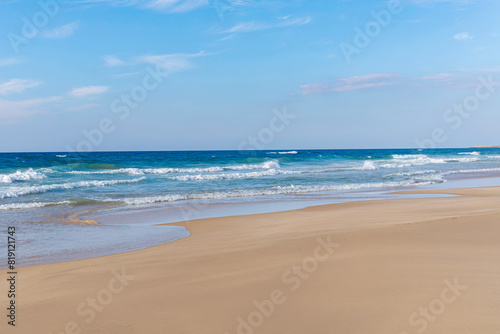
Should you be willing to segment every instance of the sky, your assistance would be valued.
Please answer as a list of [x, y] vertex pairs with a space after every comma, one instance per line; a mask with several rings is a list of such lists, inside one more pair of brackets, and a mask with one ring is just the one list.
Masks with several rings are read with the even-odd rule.
[[10, 0], [0, 2], [0, 152], [150, 150], [325, 149], [441, 147], [466, 147], [478, 145], [499, 145], [500, 103], [500, 2], [492, 0], [288, 0], [44, 0], [38, 1]]

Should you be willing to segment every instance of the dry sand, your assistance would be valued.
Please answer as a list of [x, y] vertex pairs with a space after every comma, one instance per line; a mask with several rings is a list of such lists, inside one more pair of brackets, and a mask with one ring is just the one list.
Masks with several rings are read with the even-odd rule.
[[[189, 238], [142, 250], [102, 257], [56, 264], [19, 268], [17, 326], [12, 328], [6, 324], [8, 319], [4, 316], [0, 324], [0, 333], [199, 333], [347, 334], [354, 333], [400, 333], [500, 334], [500, 188], [474, 188], [437, 192], [462, 195], [457, 197], [371, 201], [321, 206], [286, 212], [199, 220], [176, 225], [186, 226], [192, 234]], [[0, 305], [6, 307], [6, 270], [1, 270]]]

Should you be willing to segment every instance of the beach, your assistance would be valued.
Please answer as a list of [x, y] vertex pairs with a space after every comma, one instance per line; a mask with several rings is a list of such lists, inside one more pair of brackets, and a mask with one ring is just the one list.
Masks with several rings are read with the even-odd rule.
[[[185, 227], [192, 235], [169, 243], [124, 253], [75, 261], [18, 268], [17, 327], [8, 326], [5, 317], [0, 326], [3, 332], [30, 333], [333, 333], [500, 333], [500, 241], [500, 187], [445, 190], [423, 190], [418, 192], [457, 195], [452, 197], [400, 199], [355, 202], [311, 207], [293, 211], [197, 220], [174, 224]], [[6, 292], [7, 282], [3, 278], [0, 289]], [[5, 293], [1, 294], [2, 305], [5, 305]], [[2, 277], [7, 276], [6, 270], [1, 270]]]

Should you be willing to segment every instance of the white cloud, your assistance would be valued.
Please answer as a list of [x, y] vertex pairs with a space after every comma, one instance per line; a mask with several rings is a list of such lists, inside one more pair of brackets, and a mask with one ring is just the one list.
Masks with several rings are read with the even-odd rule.
[[135, 62], [140, 63], [145, 63], [157, 66], [160, 69], [165, 70], [171, 72], [178, 72], [182, 70], [188, 69], [193, 67], [193, 66], [189, 58], [193, 58], [211, 55], [202, 51], [195, 54], [178, 54], [156, 55], [146, 55], [140, 56], [135, 58]]
[[299, 26], [307, 24], [311, 22], [311, 17], [302, 17], [304, 18], [288, 19], [289, 18], [280, 20], [280, 22], [272, 24], [264, 23], [250, 22], [240, 23], [228, 29], [221, 32], [222, 33], [234, 33], [249, 32], [265, 30], [274, 28], [278, 28], [292, 26]]
[[107, 63], [105, 65], [109, 67], [112, 67], [125, 65], [125, 62], [115, 57], [110, 55], [100, 57]]
[[[125, 61], [109, 55], [101, 57], [105, 62], [105, 66], [111, 67], [120, 66], [131, 66], [139, 64], [146, 64], [153, 65], [162, 70], [170, 72], [177, 72], [192, 68], [193, 65], [190, 59], [193, 58], [211, 55], [200, 50], [200, 52], [193, 54], [182, 54], [148, 55], [143, 55], [132, 58], [131, 60]], [[141, 72], [134, 72], [132, 73], [127, 73], [121, 75], [123, 76], [136, 74]]]
[[460, 32], [462, 33], [455, 34], [453, 37], [454, 39], [459, 40], [469, 40], [474, 38], [474, 36], [467, 32]]
[[33, 80], [27, 79], [29, 80], [23, 79], [12, 79], [7, 82], [3, 83], [0, 83], [0, 95], [7, 95], [17, 93], [21, 93], [25, 90], [39, 85], [41, 84], [41, 82]]
[[82, 98], [84, 97], [98, 95], [103, 93], [107, 91], [109, 88], [108, 86], [87, 86], [85, 87], [75, 88], [68, 94], [71, 96], [77, 98]]
[[185, 12], [193, 10], [203, 6], [207, 6], [210, 2], [207, 0], [152, 0], [148, 2], [144, 7], [159, 10], [165, 10], [171, 12]]
[[18, 58], [10, 57], [12, 58], [0, 58], [0, 67], [7, 66], [16, 65], [14, 64], [18, 64], [22, 61]]
[[62, 39], [67, 38], [74, 34], [75, 30], [78, 28], [79, 24], [77, 21], [71, 23], [52, 29], [45, 30], [40, 33], [40, 37], [50, 39]]
[[141, 8], [174, 13], [186, 12], [205, 6], [209, 6], [209, 0], [80, 0], [73, 3], [84, 4], [107, 4], [115, 6], [137, 6]]

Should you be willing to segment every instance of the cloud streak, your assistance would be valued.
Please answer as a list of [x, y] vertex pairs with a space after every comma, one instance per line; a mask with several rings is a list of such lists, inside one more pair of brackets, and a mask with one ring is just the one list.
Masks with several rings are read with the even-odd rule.
[[455, 39], [461, 41], [470, 40], [474, 38], [475, 37], [471, 34], [467, 32], [463, 32], [456, 34], [452, 37]]
[[332, 92], [341, 92], [380, 87], [385, 86], [394, 85], [404, 76], [397, 74], [390, 74], [374, 74], [359, 76], [355, 76], [343, 78], [339, 78], [333, 83], [313, 83], [300, 86], [301, 92], [305, 95]]
[[0, 67], [9, 66], [21, 63], [21, 61], [19, 58], [15, 58], [11, 57], [13, 58], [0, 58]]
[[285, 19], [281, 19], [279, 22], [271, 24], [267, 23], [249, 22], [240, 23], [228, 29], [221, 31], [221, 33], [227, 33], [231, 34], [238, 33], [242, 33], [258, 31], [266, 30], [270, 29], [287, 27], [294, 26], [301, 26], [307, 24], [311, 22], [311, 17], [302, 17], [304, 18], [289, 19], [289, 18]]
[[1, 83], [0, 84], [0, 95], [4, 95], [3, 96], [17, 93], [21, 93], [25, 90], [29, 88], [35, 87], [41, 84], [42, 82], [37, 81], [29, 79], [12, 79], [7, 82]]
[[209, 5], [209, 0], [79, 0], [72, 3], [79, 4], [92, 4], [96, 5], [101, 4], [105, 4], [115, 6], [136, 6], [142, 9], [147, 9], [172, 13], [179, 13], [191, 11]]
[[105, 66], [109, 67], [128, 66], [132, 66], [140, 64], [146, 64], [155, 66], [159, 69], [173, 73], [192, 68], [194, 66], [191, 59], [201, 57], [209, 56], [212, 55], [201, 50], [200, 52], [192, 54], [185, 53], [157, 55], [143, 55], [135, 57], [128, 61], [122, 60], [114, 56], [109, 55], [101, 57], [105, 62]]
[[51, 39], [62, 39], [67, 38], [74, 34], [75, 30], [78, 28], [79, 24], [77, 21], [71, 23], [52, 29], [45, 30], [40, 33], [40, 37], [42, 38]]
[[110, 88], [107, 86], [87, 86], [85, 87], [75, 88], [68, 94], [71, 96], [77, 98], [83, 98], [85, 97], [98, 95], [106, 92]]
[[43, 112], [43, 107], [47, 104], [57, 101], [61, 99], [61, 97], [50, 97], [46, 98], [31, 99], [18, 101], [5, 100], [0, 98], [0, 119], [7, 120], [11, 120], [26, 117], [35, 114]]

